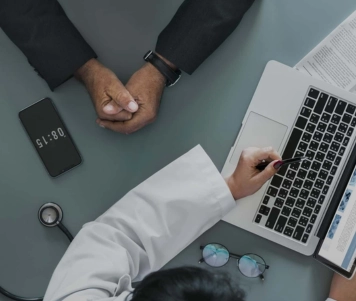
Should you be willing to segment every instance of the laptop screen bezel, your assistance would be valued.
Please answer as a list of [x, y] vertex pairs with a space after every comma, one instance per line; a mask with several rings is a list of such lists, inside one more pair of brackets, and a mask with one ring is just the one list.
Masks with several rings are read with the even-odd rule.
[[350, 272], [345, 270], [339, 266], [329, 261], [323, 257], [318, 254], [322, 246], [328, 230], [338, 208], [345, 190], [354, 171], [356, 166], [356, 144], [354, 144], [351, 154], [348, 159], [344, 166], [344, 170], [342, 174], [335, 190], [328, 208], [326, 212], [323, 220], [317, 233], [317, 235], [320, 239], [315, 252], [313, 256], [317, 260], [328, 267], [347, 278], [351, 279], [355, 271], [356, 266], [354, 262]]

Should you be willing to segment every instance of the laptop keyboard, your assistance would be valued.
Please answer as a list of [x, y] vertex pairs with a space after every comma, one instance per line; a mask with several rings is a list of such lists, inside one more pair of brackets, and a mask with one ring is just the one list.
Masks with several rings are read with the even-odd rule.
[[281, 158], [288, 158], [306, 156], [308, 160], [281, 168], [271, 181], [262, 200], [255, 218], [255, 222], [283, 235], [306, 244], [316, 221], [338, 168], [343, 155], [356, 125], [356, 106], [314, 88], [310, 87], [295, 123], [287, 144]]

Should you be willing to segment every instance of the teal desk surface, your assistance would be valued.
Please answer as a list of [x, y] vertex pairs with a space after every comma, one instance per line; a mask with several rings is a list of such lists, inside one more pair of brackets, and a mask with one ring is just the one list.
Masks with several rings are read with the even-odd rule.
[[[52, 201], [61, 205], [64, 211], [64, 222], [73, 234], [77, 234], [83, 224], [96, 218], [136, 185], [196, 145], [201, 144], [220, 170], [238, 133], [241, 122], [266, 63], [273, 58], [292, 67], [339, 24], [356, 9], [355, 0], [263, 0], [256, 0], [238, 28], [210, 58], [191, 76], [185, 75], [177, 86], [165, 91], [158, 120], [153, 124], [133, 135], [125, 136], [102, 129], [95, 124], [96, 115], [88, 95], [83, 86], [72, 78], [53, 93], [31, 68], [26, 59], [4, 33], [0, 31], [0, 138], [0, 285], [17, 294], [27, 296], [41, 296], [45, 291], [53, 271], [68, 246], [67, 238], [57, 229], [44, 228], [37, 220], [37, 210], [43, 203]], [[101, 61], [113, 70], [125, 83], [132, 73], [142, 65], [142, 56], [149, 49], [153, 49], [159, 32], [169, 21], [182, 1], [173, 0], [87, 1], [61, 0], [62, 5], [71, 19], [98, 54]], [[248, 294], [247, 300], [284, 301], [324, 301], [327, 296], [332, 272], [313, 260], [220, 221], [169, 263], [167, 267], [186, 265], [198, 265], [200, 244], [215, 241], [223, 243], [234, 253], [254, 252], [263, 256], [271, 267], [264, 282], [244, 278], [238, 271], [233, 261], [223, 268], [238, 280]], [[56, 179], [49, 178], [18, 119], [18, 111], [46, 96], [54, 100], [84, 159], [81, 166]], [[9, 300], [1, 295], [0, 301]]]

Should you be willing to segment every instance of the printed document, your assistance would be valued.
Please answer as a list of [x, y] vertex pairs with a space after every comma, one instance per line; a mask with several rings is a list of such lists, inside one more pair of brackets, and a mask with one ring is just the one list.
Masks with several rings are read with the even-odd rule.
[[356, 11], [340, 25], [328, 36], [296, 65], [295, 68], [301, 72], [325, 81], [333, 85], [344, 89], [351, 92], [356, 93]]
[[342, 197], [341, 201], [335, 214], [321, 248], [318, 254], [331, 262], [341, 267], [345, 270], [350, 271], [355, 260], [356, 250], [356, 168], [355, 168]]

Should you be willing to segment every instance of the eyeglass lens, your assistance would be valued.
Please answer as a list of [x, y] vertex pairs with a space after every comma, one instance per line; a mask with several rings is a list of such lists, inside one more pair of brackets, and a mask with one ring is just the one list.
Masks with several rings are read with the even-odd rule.
[[266, 268], [266, 265], [264, 261], [260, 256], [253, 254], [247, 254], [243, 256], [236, 262], [241, 273], [247, 277], [251, 277], [252, 278], [257, 277], [263, 274]]
[[203, 258], [205, 262], [209, 265], [213, 267], [220, 267], [224, 265], [228, 262], [230, 255], [229, 256], [229, 251], [223, 246], [219, 244], [209, 244], [204, 247], [204, 248], [202, 252]]

